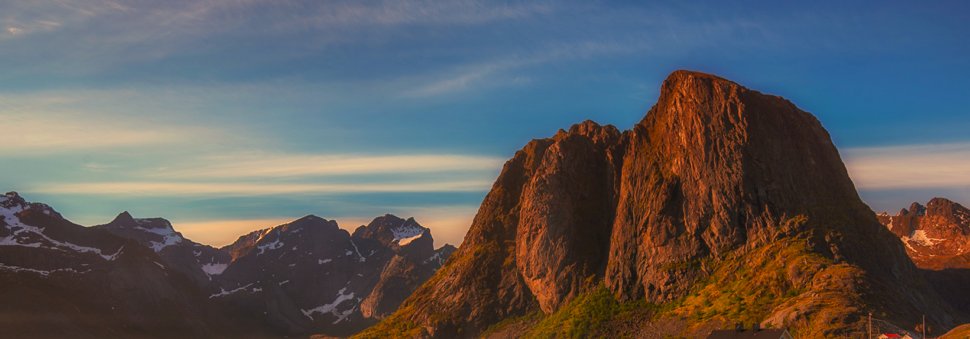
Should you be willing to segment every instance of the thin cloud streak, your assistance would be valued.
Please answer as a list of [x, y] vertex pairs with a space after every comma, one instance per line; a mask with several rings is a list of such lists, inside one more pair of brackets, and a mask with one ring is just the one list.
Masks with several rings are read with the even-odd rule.
[[461, 181], [412, 182], [402, 183], [369, 183], [347, 184], [338, 183], [324, 184], [317, 183], [297, 184], [257, 183], [206, 183], [184, 182], [104, 182], [43, 184], [27, 190], [34, 193], [126, 196], [146, 197], [153, 196], [257, 196], [295, 194], [323, 194], [383, 193], [402, 192], [412, 193], [429, 192], [473, 192], [487, 190], [492, 183], [488, 181], [465, 180]]
[[177, 143], [189, 139], [196, 139], [200, 136], [217, 134], [213, 131], [197, 127], [154, 126], [148, 127], [132, 122], [96, 118], [81, 114], [61, 114], [49, 115], [35, 114], [29, 109], [25, 109], [26, 114], [21, 114], [5, 109], [0, 101], [0, 114], [4, 116], [3, 129], [11, 133], [0, 145], [0, 155], [20, 154], [34, 155], [40, 153], [63, 153], [85, 149], [89, 150], [96, 149], [116, 148]]
[[522, 79], [529, 79], [519, 74], [505, 74], [517, 70], [547, 63], [580, 59], [597, 56], [630, 53], [648, 48], [646, 44], [638, 42], [634, 43], [581, 42], [546, 46], [541, 52], [526, 56], [514, 56], [473, 64], [464, 65], [454, 68], [415, 88], [406, 90], [402, 95], [406, 97], [429, 97], [476, 89], [490, 83], [503, 85], [523, 83]]
[[300, 2], [259, 0], [217, 0], [149, 2], [125, 2], [102, 0], [84, 0], [69, 2], [56, 1], [16, 2], [0, 6], [0, 43], [15, 42], [25, 43], [16, 54], [36, 58], [44, 53], [41, 70], [55, 67], [61, 72], [96, 73], [120, 65], [159, 60], [180, 54], [185, 50], [202, 48], [214, 37], [273, 37], [308, 31], [314, 32], [314, 44], [327, 45], [339, 42], [355, 42], [368, 37], [358, 31], [371, 28], [383, 29], [406, 25], [446, 26], [483, 24], [496, 21], [521, 19], [553, 12], [553, 7], [545, 4], [492, 4], [482, 1], [385, 1], [364, 3], [355, 1]]
[[872, 190], [926, 188], [950, 188], [962, 186], [970, 186], [970, 156], [970, 143], [958, 143], [954, 144], [916, 145], [880, 147], [850, 148], [843, 152], [847, 168], [858, 189]]
[[199, 161], [202, 165], [185, 168], [168, 168], [150, 173], [146, 173], [145, 177], [178, 178], [245, 178], [268, 177], [274, 178], [316, 176], [351, 175], [386, 173], [431, 173], [438, 172], [498, 170], [505, 160], [495, 157], [456, 155], [419, 154], [399, 155], [328, 155], [252, 153], [214, 156], [205, 158]]

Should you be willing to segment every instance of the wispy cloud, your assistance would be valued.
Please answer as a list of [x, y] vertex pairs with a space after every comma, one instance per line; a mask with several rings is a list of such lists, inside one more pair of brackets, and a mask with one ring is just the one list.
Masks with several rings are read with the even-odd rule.
[[954, 144], [914, 145], [879, 147], [851, 148], [843, 151], [847, 167], [857, 187], [861, 189], [877, 190], [882, 189], [943, 188], [949, 188], [970, 185], [970, 143], [958, 143]]
[[360, 30], [408, 25], [477, 25], [495, 21], [519, 19], [550, 12], [552, 7], [543, 3], [506, 4], [464, 0], [443, 2], [420, 0], [364, 2], [354, 1], [317, 1], [225, 0], [134, 2], [106, 0], [83, 0], [79, 1], [17, 1], [0, 3], [0, 44], [19, 43], [4, 48], [0, 55], [33, 61], [37, 65], [33, 72], [52, 71], [59, 73], [96, 73], [127, 64], [157, 61], [175, 55], [183, 55], [189, 50], [198, 52], [206, 50], [213, 40], [257, 40], [297, 34], [308, 34], [304, 44], [297, 44], [277, 52], [282, 54], [316, 48], [338, 42], [354, 42], [374, 35]]
[[256, 153], [231, 154], [203, 157], [190, 166], [170, 167], [146, 173], [146, 177], [183, 178], [275, 178], [294, 177], [373, 174], [378, 173], [428, 173], [435, 172], [497, 170], [505, 161], [497, 157], [442, 154], [359, 155], [347, 154], [329, 155], [307, 154], [285, 154], [262, 152]]
[[199, 127], [143, 126], [128, 122], [91, 119], [81, 116], [32, 116], [28, 114], [4, 114], [3, 128], [9, 132], [0, 146], [0, 154], [31, 155], [68, 152], [87, 149], [129, 148], [150, 145], [161, 145], [175, 143], [202, 135], [210, 135], [211, 131]]
[[549, 4], [540, 2], [528, 3], [498, 3], [487, 1], [471, 1], [467, 0], [443, 1], [416, 0], [418, 1], [380, 1], [367, 3], [354, 1], [336, 1], [314, 6], [301, 18], [289, 23], [305, 26], [323, 27], [344, 26], [421, 24], [430, 25], [462, 25], [481, 24], [501, 20], [520, 19], [552, 12], [554, 7]]
[[639, 42], [622, 43], [618, 42], [597, 42], [587, 41], [585, 42], [550, 44], [545, 46], [537, 52], [523, 56], [517, 55], [501, 57], [497, 59], [457, 66], [435, 75], [423, 84], [405, 91], [403, 96], [420, 97], [427, 97], [477, 89], [489, 84], [513, 85], [527, 82], [529, 78], [522, 74], [521, 70], [532, 66], [561, 61], [567, 61], [614, 54], [630, 53], [647, 48], [646, 44]]
[[492, 182], [481, 180], [454, 180], [452, 181], [402, 182], [380, 183], [256, 183], [242, 182], [236, 183], [214, 182], [163, 182], [159, 181], [60, 183], [40, 184], [27, 190], [35, 193], [124, 196], [144, 197], [149, 196], [220, 196], [224, 197], [243, 196], [256, 196], [294, 194], [314, 194], [321, 195], [334, 194], [409, 192], [407, 193], [428, 192], [473, 192], [487, 190]]
[[0, 113], [4, 130], [8, 132], [7, 137], [0, 145], [0, 155], [31, 155], [68, 152], [80, 150], [102, 150], [114, 148], [128, 148], [152, 145], [169, 145], [178, 143], [195, 142], [210, 138], [217, 140], [230, 137], [229, 133], [216, 129], [149, 118], [139, 114], [112, 112], [124, 104], [131, 105], [125, 108], [133, 108], [141, 104], [143, 108], [149, 109], [128, 91], [115, 91], [108, 93], [82, 91], [69, 95], [62, 95], [55, 93], [42, 93], [11, 95], [0, 95]]

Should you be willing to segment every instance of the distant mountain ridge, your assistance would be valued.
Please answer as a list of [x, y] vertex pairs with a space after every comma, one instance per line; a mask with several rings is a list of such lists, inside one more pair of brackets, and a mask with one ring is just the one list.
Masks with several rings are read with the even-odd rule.
[[134, 240], [156, 252], [166, 264], [184, 274], [201, 286], [207, 286], [212, 280], [212, 276], [220, 274], [227, 266], [231, 259], [228, 253], [212, 247], [196, 243], [183, 237], [180, 233], [176, 232], [169, 221], [161, 218], [134, 219], [126, 210], [107, 224], [92, 227], [96, 229], [102, 229], [122, 237]]
[[917, 266], [921, 268], [937, 270], [952, 268], [970, 268], [970, 209], [948, 199], [936, 197], [932, 199], [924, 205], [914, 202], [907, 208], [902, 209], [895, 215], [884, 212], [877, 215], [878, 220], [905, 243], [907, 252]]
[[188, 334], [200, 336], [258, 334], [265, 332], [251, 326], [233, 311], [208, 302], [204, 290], [185, 276], [171, 269], [155, 251], [132, 240], [116, 236], [103, 229], [83, 227], [65, 219], [48, 205], [27, 202], [14, 191], [0, 196], [0, 284], [0, 334], [12, 337], [137, 337], [142, 336], [173, 337]]
[[[385, 214], [352, 234], [338, 227], [336, 222], [310, 215], [289, 223], [243, 235], [234, 243], [219, 249], [187, 240], [164, 218], [136, 218], [124, 211], [108, 224], [86, 227], [72, 224], [47, 205], [27, 202], [15, 192], [0, 196], [0, 282], [5, 283], [0, 295], [5, 301], [0, 308], [0, 333], [30, 337], [108, 337], [123, 336], [178, 337], [193, 336], [268, 337], [312, 334], [350, 335], [391, 313], [409, 294], [442, 265], [454, 249], [450, 244], [434, 250], [430, 230], [411, 220]], [[61, 325], [51, 326], [40, 319], [53, 319]]]
[[390, 214], [376, 218], [368, 225], [358, 227], [352, 235], [334, 221], [310, 215], [289, 223], [247, 234], [221, 250], [232, 255], [232, 261], [218, 279], [219, 289], [210, 296], [265, 315], [272, 327], [283, 329], [286, 334], [326, 333], [332, 335], [348, 335], [374, 323], [397, 308], [401, 301], [441, 266], [440, 257], [447, 258], [454, 249], [450, 244], [434, 250], [430, 230], [421, 226], [413, 219], [402, 219]]

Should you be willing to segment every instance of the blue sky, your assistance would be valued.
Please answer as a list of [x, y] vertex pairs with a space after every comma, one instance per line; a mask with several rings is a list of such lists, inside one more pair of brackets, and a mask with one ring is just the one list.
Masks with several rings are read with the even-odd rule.
[[970, 204], [970, 4], [961, 1], [800, 4], [766, 1], [691, 3], [676, 1], [641, 2], [317, 1], [80, 1], [5, 1], [0, 6], [0, 129], [0, 187], [52, 205], [73, 221], [88, 225], [106, 222], [123, 209], [139, 216], [166, 216], [186, 235], [214, 245], [226, 244], [242, 233], [313, 213], [351, 228], [385, 212], [414, 217], [433, 230], [439, 243], [458, 243], [502, 163], [530, 139], [544, 137], [587, 118], [629, 129], [655, 101], [661, 81], [674, 69], [691, 69], [718, 74], [755, 89], [785, 97], [818, 116], [836, 141], [865, 200], [876, 210], [896, 209], [940, 194]]

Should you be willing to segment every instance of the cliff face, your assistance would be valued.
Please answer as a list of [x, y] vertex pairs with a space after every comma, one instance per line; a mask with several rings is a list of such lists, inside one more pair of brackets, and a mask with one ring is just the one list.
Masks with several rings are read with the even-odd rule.
[[[757, 246], [779, 235], [795, 231], [779, 227], [786, 219], [796, 216], [808, 217], [805, 228], [848, 235], [874, 234], [891, 252], [896, 249], [867, 215], [868, 208], [861, 202], [828, 135], [816, 119], [784, 99], [749, 90], [737, 84], [714, 76], [688, 72], [674, 72], [664, 83], [658, 103], [632, 131], [624, 162], [616, 220], [613, 226], [612, 243], [606, 284], [618, 295], [625, 298], [645, 297], [653, 302], [669, 300], [685, 293], [698, 273], [669, 268], [701, 258], [717, 257], [742, 245]], [[840, 260], [852, 251], [844, 240], [823, 251]]]
[[[364, 335], [379, 335], [384, 331], [406, 331], [410, 335], [441, 337], [472, 336], [501, 320], [536, 312], [549, 314], [597, 286], [605, 285], [617, 300], [644, 300], [656, 304], [685, 304], [676, 311], [687, 317], [713, 310], [708, 306], [687, 309], [690, 292], [724, 294], [712, 281], [731, 285], [742, 279], [740, 274], [726, 268], [745, 269], [750, 261], [768, 263], [783, 252], [798, 260], [776, 262], [777, 272], [760, 272], [747, 278], [766, 282], [748, 287], [774, 299], [744, 316], [778, 326], [798, 326], [825, 335], [848, 333], [860, 319], [857, 313], [866, 308], [884, 310], [888, 316], [902, 318], [924, 311], [934, 322], [950, 322], [946, 306], [919, 276], [897, 239], [878, 223], [871, 211], [858, 197], [830, 137], [815, 118], [784, 99], [759, 93], [713, 75], [677, 70], [664, 82], [658, 102], [631, 131], [620, 133], [614, 127], [585, 122], [548, 139], [532, 140], [506, 164], [481, 207], [455, 257], [407, 300], [396, 314]], [[827, 298], [811, 297], [826, 292]]]
[[921, 268], [934, 270], [949, 269], [970, 269], [970, 210], [959, 204], [944, 198], [934, 198], [924, 206], [915, 202], [907, 209], [903, 209], [893, 217], [884, 212], [877, 216], [880, 222], [892, 232], [897, 235], [906, 246], [907, 252], [917, 266]]

